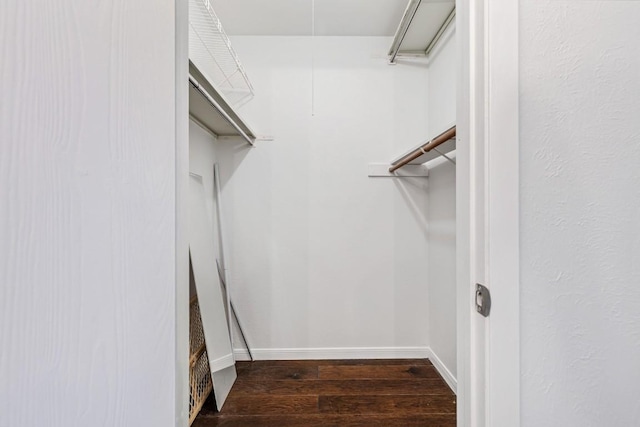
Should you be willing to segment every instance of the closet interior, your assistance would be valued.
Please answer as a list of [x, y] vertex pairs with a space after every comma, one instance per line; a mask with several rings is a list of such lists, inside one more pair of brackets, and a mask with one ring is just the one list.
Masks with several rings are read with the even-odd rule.
[[456, 126], [456, 84], [455, 1], [283, 0], [278, 5], [248, 0], [189, 0], [189, 236], [191, 275], [190, 376], [190, 423], [194, 420], [208, 395], [213, 391], [217, 408], [222, 409], [237, 377], [236, 360], [399, 359], [429, 359], [455, 394], [456, 382]]

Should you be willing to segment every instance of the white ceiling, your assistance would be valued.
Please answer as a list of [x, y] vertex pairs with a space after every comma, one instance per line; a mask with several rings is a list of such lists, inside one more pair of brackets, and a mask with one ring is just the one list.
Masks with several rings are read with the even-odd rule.
[[[312, 35], [312, 0], [210, 0], [225, 30], [230, 35]], [[409, 0], [315, 0], [315, 36], [393, 36]]]

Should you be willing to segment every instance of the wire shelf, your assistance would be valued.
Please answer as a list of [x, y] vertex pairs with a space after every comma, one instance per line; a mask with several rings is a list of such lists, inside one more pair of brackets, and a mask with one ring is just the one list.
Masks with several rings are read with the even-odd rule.
[[243, 68], [239, 59], [232, 47], [229, 39], [223, 28], [221, 23], [212, 6], [210, 0], [189, 0], [189, 58], [198, 69], [225, 98], [231, 105], [236, 106], [247, 102], [254, 96], [254, 90], [246, 73]]

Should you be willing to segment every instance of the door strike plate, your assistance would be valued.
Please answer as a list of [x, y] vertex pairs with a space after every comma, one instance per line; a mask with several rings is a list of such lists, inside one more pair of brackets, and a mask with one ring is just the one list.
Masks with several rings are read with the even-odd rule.
[[475, 304], [477, 312], [484, 317], [488, 317], [490, 313], [491, 307], [491, 297], [489, 289], [484, 286], [480, 284], [476, 284], [475, 300]]

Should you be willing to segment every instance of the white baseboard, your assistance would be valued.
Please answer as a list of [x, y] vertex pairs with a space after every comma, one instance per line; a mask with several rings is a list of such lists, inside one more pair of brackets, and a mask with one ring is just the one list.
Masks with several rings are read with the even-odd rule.
[[[405, 358], [428, 358], [429, 352], [428, 347], [364, 347], [346, 348], [266, 348], [250, 349], [255, 360], [309, 360], [332, 359], [382, 359]], [[246, 349], [234, 349], [234, 355], [237, 360], [249, 360], [249, 355]]]
[[441, 360], [429, 346], [428, 351], [429, 355], [427, 356], [437, 370], [454, 393], [457, 394], [457, 380], [451, 372], [444, 364]]
[[[367, 347], [345, 348], [259, 348], [250, 350], [255, 360], [310, 360], [333, 359], [401, 359], [405, 358], [412, 359], [428, 358], [455, 394], [457, 389], [457, 380], [431, 348], [426, 347]], [[248, 351], [244, 348], [234, 349], [234, 359], [243, 361], [250, 360]]]

